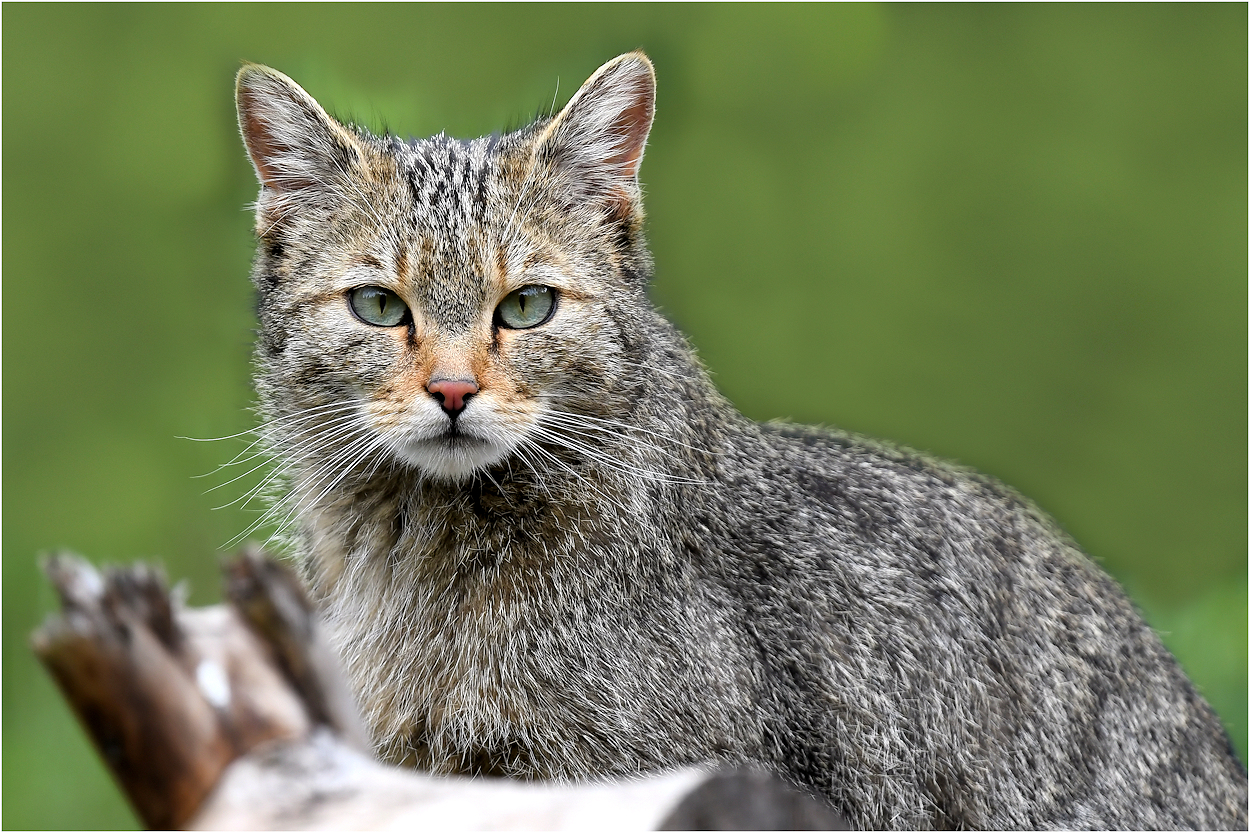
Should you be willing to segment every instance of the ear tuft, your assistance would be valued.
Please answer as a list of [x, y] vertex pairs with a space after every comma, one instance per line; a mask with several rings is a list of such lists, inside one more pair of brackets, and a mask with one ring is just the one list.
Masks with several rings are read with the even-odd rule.
[[626, 215], [640, 200], [637, 176], [655, 110], [655, 76], [652, 64], [644, 53], [636, 51], [618, 57], [600, 67], [582, 86], [565, 107], [546, 128], [538, 143], [538, 158], [572, 174], [570, 180], [587, 191], [586, 196], [606, 200], [617, 214]]
[[246, 63], [236, 76], [236, 102], [240, 132], [260, 183], [286, 200], [294, 196], [315, 197], [360, 160], [360, 147], [354, 136], [326, 113], [316, 101], [297, 84], [282, 73], [262, 65]]

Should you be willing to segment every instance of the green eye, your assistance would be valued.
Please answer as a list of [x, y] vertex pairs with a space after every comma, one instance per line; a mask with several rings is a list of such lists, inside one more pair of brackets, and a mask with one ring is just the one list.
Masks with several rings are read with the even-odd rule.
[[364, 322], [375, 326], [392, 327], [406, 322], [408, 318], [408, 308], [396, 294], [384, 288], [373, 286], [367, 286], [352, 290], [348, 297], [352, 311]]
[[510, 329], [525, 329], [534, 327], [544, 323], [550, 318], [555, 307], [556, 290], [545, 286], [532, 285], [520, 288], [506, 296], [496, 309], [497, 320], [500, 325]]

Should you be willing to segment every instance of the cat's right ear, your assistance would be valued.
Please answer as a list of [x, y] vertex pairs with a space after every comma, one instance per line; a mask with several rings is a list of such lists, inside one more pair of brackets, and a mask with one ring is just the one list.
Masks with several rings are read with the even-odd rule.
[[293, 205], [326, 206], [336, 191], [335, 184], [361, 162], [361, 146], [350, 132], [326, 113], [322, 107], [295, 82], [280, 72], [261, 65], [248, 63], [241, 68], [236, 78], [236, 105], [240, 130], [246, 148], [263, 189], [257, 205], [258, 221], [275, 212], [283, 214]]
[[586, 81], [560, 113], [546, 126], [537, 143], [536, 157], [564, 176], [569, 187], [581, 198], [606, 205], [614, 216], [628, 217], [641, 206], [638, 172], [655, 111], [655, 73], [650, 60], [640, 50], [622, 55], [603, 65]]

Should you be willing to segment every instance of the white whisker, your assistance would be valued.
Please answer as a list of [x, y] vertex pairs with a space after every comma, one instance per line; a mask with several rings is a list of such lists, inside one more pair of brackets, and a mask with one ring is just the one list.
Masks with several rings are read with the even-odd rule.
[[261, 434], [268, 428], [294, 420], [303, 420], [324, 411], [332, 412], [338, 409], [347, 409], [355, 407], [357, 403], [349, 401], [347, 402], [334, 402], [308, 408], [266, 421], [255, 427], [238, 433], [221, 437], [209, 438], [202, 438], [182, 436], [178, 436], [174, 438], [195, 442], [218, 442], [253, 435]]
[[638, 465], [631, 465], [608, 455], [604, 452], [572, 438], [565, 433], [552, 431], [538, 426], [531, 429], [531, 433], [551, 443], [579, 453], [582, 456], [593, 462], [623, 473], [665, 483], [701, 485], [704, 481], [678, 477], [649, 469]]
[[[358, 466], [368, 456], [385, 444], [384, 439], [374, 436], [365, 438], [365, 442], [353, 442], [344, 450], [352, 453], [348, 455], [338, 455], [345, 460], [354, 456], [354, 461], [342, 466], [339, 472], [305, 507], [303, 498], [296, 502], [273, 534], [266, 543], [271, 542], [285, 533], [299, 512], [316, 505], [345, 479], [350, 472]], [[313, 489], [327, 478], [324, 474], [312, 487]]]
[[553, 93], [553, 97], [549, 112], [549, 119], [554, 113], [554, 108], [558, 97], [560, 82], [559, 76], [557, 76], [555, 92]]
[[[558, 466], [581, 482], [584, 486], [596, 494], [607, 503], [612, 505], [624, 511], [624, 508], [619, 501], [614, 500], [607, 495], [594, 484], [581, 474], [577, 472], [575, 468], [557, 457], [553, 455], [544, 455], [544, 459]], [[541, 451], [537, 446], [534, 451]]]
[[[304, 498], [299, 492], [315, 490], [325, 480], [338, 474], [335, 484], [351, 470], [350, 466], [338, 471], [340, 464], [355, 455], [358, 448], [379, 442], [377, 438], [369, 436], [366, 428], [360, 426], [355, 433], [359, 435], [314, 468], [303, 488], [295, 486], [283, 497], [273, 503], [261, 516], [239, 535], [224, 546], [230, 546], [272, 520], [289, 504], [291, 508], [279, 523], [278, 532], [270, 536], [269, 542], [287, 528], [296, 511], [304, 504]], [[320, 500], [324, 493], [315, 499]], [[289, 464], [283, 468], [290, 468]]]
[[[323, 426], [317, 433], [305, 438], [295, 445], [284, 450], [288, 461], [265, 477], [242, 497], [215, 509], [225, 508], [241, 500], [249, 499], [289, 468], [309, 450], [331, 443], [360, 430], [357, 414], [350, 414], [345, 416], [340, 416]], [[224, 483], [206, 490], [206, 494], [243, 478], [263, 468], [272, 462], [273, 458]]]
[[563, 427], [576, 430], [589, 438], [587, 431], [609, 438], [624, 441], [641, 450], [654, 450], [676, 461], [682, 460], [679, 456], [648, 439], [631, 436], [624, 432], [635, 431], [655, 438], [663, 443], [698, 452], [705, 453], [705, 449], [690, 445], [653, 431], [612, 420], [606, 420], [579, 414], [559, 411], [549, 408], [542, 414], [542, 420]]

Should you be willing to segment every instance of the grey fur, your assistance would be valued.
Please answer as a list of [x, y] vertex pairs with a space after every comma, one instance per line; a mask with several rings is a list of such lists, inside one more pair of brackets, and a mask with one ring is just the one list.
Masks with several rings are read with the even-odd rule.
[[[264, 437], [283, 475], [275, 507], [343, 653], [381, 755], [428, 769], [570, 779], [634, 775], [692, 763], [759, 764], [824, 797], [856, 827], [1246, 827], [1246, 778], [1216, 717], [1117, 586], [1033, 505], [993, 480], [904, 449], [839, 432], [749, 422], [716, 392], [690, 347], [645, 297], [650, 268], [636, 176], [653, 111], [653, 70], [640, 52], [607, 63], [557, 116], [510, 134], [464, 143], [441, 137], [408, 143], [337, 124], [285, 75], [249, 64], [238, 75], [240, 126], [263, 187], [257, 206], [259, 249], [254, 268], [262, 329], [256, 357]], [[495, 327], [494, 308], [507, 293], [529, 283], [555, 287], [560, 296], [551, 321], [525, 331]], [[373, 328], [351, 314], [346, 293], [362, 284], [392, 288], [412, 311], [407, 327]], [[424, 389], [436, 373], [470, 379], [480, 388], [454, 421]]]

